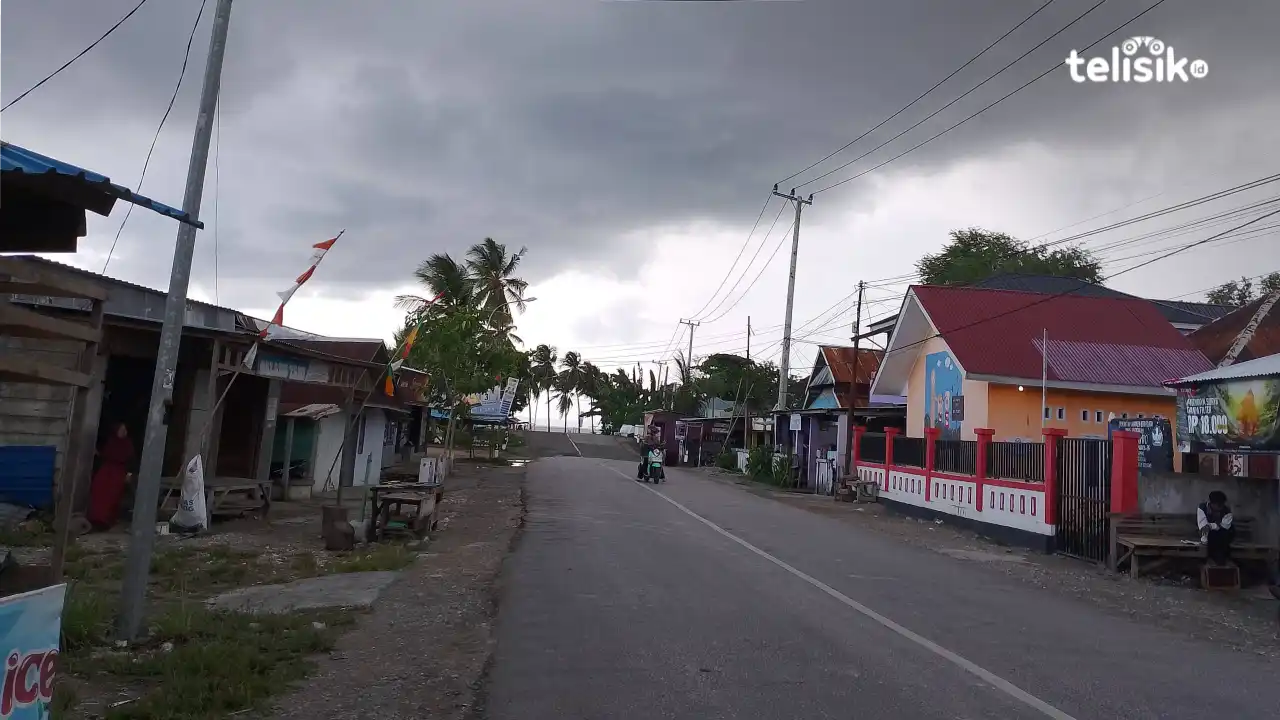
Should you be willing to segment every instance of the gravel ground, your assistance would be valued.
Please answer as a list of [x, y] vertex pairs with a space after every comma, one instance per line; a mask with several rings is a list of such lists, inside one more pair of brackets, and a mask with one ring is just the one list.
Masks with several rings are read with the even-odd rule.
[[461, 462], [447, 484], [439, 529], [423, 556], [405, 571], [353, 630], [343, 637], [335, 651], [318, 661], [317, 671], [299, 687], [277, 700], [273, 719], [358, 718], [437, 720], [477, 717], [478, 694], [493, 646], [492, 621], [496, 611], [496, 582], [503, 561], [516, 538], [523, 519], [523, 468], [471, 466]]
[[741, 476], [708, 467], [702, 471], [709, 478], [738, 485], [755, 494], [883, 532], [900, 540], [956, 557], [984, 563], [1026, 583], [1087, 601], [1112, 613], [1141, 622], [1148, 622], [1260, 656], [1280, 660], [1280, 606], [1264, 588], [1248, 588], [1236, 593], [1209, 592], [1199, 589], [1194, 578], [1178, 574], [1146, 576], [1135, 581], [1126, 573], [1115, 573], [1079, 560], [1009, 548], [953, 526], [911, 518], [893, 512], [885, 506], [834, 502], [831, 498], [777, 491], [746, 480]]

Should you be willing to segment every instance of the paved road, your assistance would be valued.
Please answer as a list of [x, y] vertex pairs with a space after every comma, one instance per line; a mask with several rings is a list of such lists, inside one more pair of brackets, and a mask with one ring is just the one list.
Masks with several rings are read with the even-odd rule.
[[631, 462], [556, 456], [534, 462], [527, 477], [529, 511], [523, 536], [507, 567], [487, 707], [491, 720], [636, 719], [982, 718], [1177, 719], [1280, 717], [1280, 668], [1264, 659], [1224, 650], [1008, 579], [998, 569], [899, 544], [887, 536], [791, 507], [675, 468], [657, 489], [631, 481]]

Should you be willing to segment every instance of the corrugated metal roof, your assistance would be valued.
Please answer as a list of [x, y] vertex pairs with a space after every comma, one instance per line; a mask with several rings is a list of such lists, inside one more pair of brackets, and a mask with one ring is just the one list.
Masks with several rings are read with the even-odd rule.
[[880, 364], [882, 352], [878, 350], [859, 348], [856, 356], [854, 349], [850, 346], [820, 346], [827, 365], [831, 370], [836, 383], [849, 383], [854, 382], [854, 367], [857, 366], [857, 384], [870, 384]]
[[[1132, 295], [1100, 285], [1086, 282], [1075, 278], [1044, 275], [1006, 273], [991, 277], [971, 286], [987, 289], [999, 289], [1044, 294], [1067, 294], [1087, 297], [1141, 299]], [[1186, 325], [1202, 325], [1229, 313], [1233, 308], [1203, 303], [1152, 299], [1148, 301], [1153, 303], [1168, 322]]]
[[1190, 385], [1205, 382], [1218, 382], [1280, 376], [1280, 354], [1274, 354], [1221, 368], [1217, 368], [1184, 377], [1178, 380], [1166, 383], [1172, 386]]
[[[1250, 321], [1265, 300], [1264, 296], [1197, 330], [1188, 336], [1191, 342], [1215, 364], [1223, 359], [1239, 334]], [[1262, 320], [1250, 341], [1237, 359], [1237, 363], [1262, 358], [1280, 353], [1280, 303], [1276, 303]]]
[[[190, 217], [187, 213], [134, 192], [126, 187], [113, 183], [105, 176], [0, 140], [0, 173], [29, 176], [35, 178], [54, 178], [63, 182], [78, 184], [84, 189], [90, 189], [113, 200], [106, 201], [107, 215], [115, 199], [121, 199], [202, 229], [204, 224]], [[102, 206], [88, 208], [99, 212]]]
[[[1204, 355], [1194, 348], [1179, 349], [1098, 343], [1057, 341], [1050, 339], [1048, 343], [1048, 379], [1066, 382], [1092, 383], [1141, 387], [1160, 386], [1172, 378], [1180, 377], [1188, 372], [1206, 370], [1211, 367]], [[1034, 343], [1038, 349], [1042, 343], [1037, 338]]]
[[[1042, 376], [1042, 357], [1038, 341], [1046, 330], [1051, 345], [1064, 342], [1058, 358], [1063, 373], [1075, 379], [1086, 367], [1092, 376], [1082, 382], [1160, 387], [1165, 380], [1206, 369], [1207, 360], [1167, 321], [1152, 303], [1137, 298], [1089, 297], [1068, 294], [1056, 295], [962, 287], [915, 286], [911, 289], [967, 374], [1033, 379]], [[1108, 360], [1146, 368], [1142, 373], [1119, 369], [1104, 372]]]
[[390, 362], [390, 356], [382, 340], [330, 340], [318, 338], [313, 339], [294, 339], [274, 341], [274, 344], [296, 347], [310, 351], [361, 362], [369, 362], [383, 364]]

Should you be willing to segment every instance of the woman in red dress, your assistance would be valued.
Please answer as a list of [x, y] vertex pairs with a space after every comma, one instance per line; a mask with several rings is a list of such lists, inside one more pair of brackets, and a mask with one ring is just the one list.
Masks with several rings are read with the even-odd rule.
[[135, 456], [135, 449], [124, 423], [118, 423], [114, 433], [99, 448], [100, 467], [92, 478], [87, 518], [95, 528], [106, 530], [113, 526], [119, 517], [121, 504], [131, 474], [129, 468]]

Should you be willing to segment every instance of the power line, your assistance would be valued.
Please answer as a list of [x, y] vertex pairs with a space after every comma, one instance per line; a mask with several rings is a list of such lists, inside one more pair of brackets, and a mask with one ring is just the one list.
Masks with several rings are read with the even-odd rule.
[[980, 88], [1077, 23], [1104, 4], [1108, 0], [1098, 0], [1098, 2], [1064, 26], [967, 91], [931, 113], [919, 121], [896, 134], [871, 150], [824, 173], [801, 184], [801, 187], [825, 178], [845, 168], [888, 144], [936, 116]]
[[[1280, 214], [1280, 209], [1258, 217], [1230, 229], [1195, 242], [1186, 244], [1166, 254], [1124, 269], [1106, 277], [1105, 282], [1119, 276], [1154, 263], [1193, 248], [1214, 241], [1274, 215]], [[947, 329], [945, 333], [953, 333], [1004, 317], [1073, 293], [1091, 283], [1083, 280], [1078, 286], [1069, 290], [1047, 295], [1025, 305], [956, 327]], [[924, 338], [891, 350], [891, 352], [896, 352], [916, 346], [943, 335], [943, 332], [936, 332]]]
[[[1038, 81], [1058, 69], [1061, 63], [1056, 63], [1039, 75], [1000, 98], [955, 124], [901, 153], [867, 170], [845, 179], [831, 184], [813, 192], [816, 195], [852, 181], [886, 165], [945, 135]], [[1079, 51], [1082, 54], [1164, 3], [1167, 0], [1159, 0], [1149, 7]], [[872, 149], [872, 153], [897, 137], [897, 136]]]
[[921, 100], [957, 74], [962, 71], [999, 43], [1032, 19], [1051, 4], [1054, 0], [1048, 0], [1033, 12], [971, 58], [917, 97], [907, 105], [903, 107], [871, 128], [865, 131], [846, 144], [817, 161], [778, 182], [778, 184], [783, 184], [832, 158], [850, 147], [866, 136], [893, 120], [907, 110], [914, 106]]
[[[188, 65], [193, 41], [208, 0], [202, 0], [186, 44], [185, 52], [178, 79], [171, 97], [150, 144], [136, 188], [136, 192], [141, 192], [142, 185], [153, 153], [164, 126], [173, 108], [182, 85]], [[120, 225], [117, 230], [101, 273], [105, 274], [123, 230], [135, 205], [130, 202]]]
[[219, 233], [220, 225], [219, 218], [220, 164], [221, 134], [220, 130], [221, 124], [221, 101], [215, 109], [215, 119], [214, 184], [213, 211], [214, 218], [213, 237], [213, 285], [215, 305], [220, 305], [219, 279]]
[[[715, 313], [733, 293], [753, 264], [760, 251], [764, 247], [786, 208], [784, 203], [776, 214], [768, 231], [743, 273], [721, 300], [708, 314]], [[782, 244], [786, 239], [785, 231], [782, 237], [772, 254], [737, 300], [722, 312], [713, 318], [704, 318], [704, 322], [711, 323], [719, 319], [729, 312], [750, 290], [763, 272], [773, 260]]]
[[[733, 272], [755, 233], [772, 199], [772, 193], [766, 199], [759, 212], [747, 237], [738, 252], [733, 262], [715, 290], [699, 310], [688, 317], [696, 320], [715, 298]], [[744, 274], [748, 270], [744, 267]]]
[[61, 66], [12, 100], [0, 109], [0, 113], [8, 109], [20, 101], [77, 61], [109, 36], [146, 4], [147, 0], [141, 0], [138, 4], [115, 23], [101, 36]]

